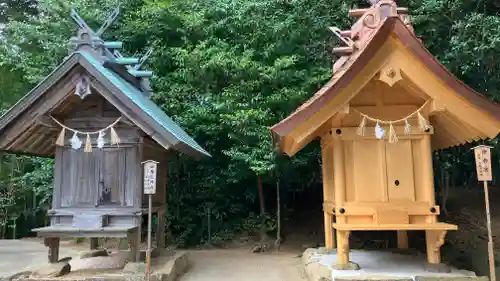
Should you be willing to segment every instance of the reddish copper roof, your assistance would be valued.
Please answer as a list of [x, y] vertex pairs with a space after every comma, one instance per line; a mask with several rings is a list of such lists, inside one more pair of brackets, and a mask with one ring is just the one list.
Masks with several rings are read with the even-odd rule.
[[[371, 31], [361, 34], [362, 38], [358, 40], [358, 48], [351, 55], [346, 58], [340, 58], [344, 61], [340, 67], [334, 68], [334, 74], [331, 80], [295, 111], [280, 122], [274, 125], [271, 129], [273, 133], [280, 137], [286, 136], [301, 123], [305, 121], [319, 111], [335, 97], [340, 91], [343, 88], [350, 83], [380, 48], [385, 40], [393, 33], [415, 56], [421, 60], [432, 73], [444, 81], [451, 89], [474, 105], [488, 113], [498, 120], [500, 120], [500, 106], [475, 91], [458, 79], [436, 60], [432, 54], [423, 46], [421, 42], [415, 35], [412, 28], [406, 22], [402, 22], [407, 18], [395, 15], [388, 17], [380, 21], [378, 28], [372, 28]], [[351, 34], [359, 22], [364, 19], [360, 19], [351, 30]]]

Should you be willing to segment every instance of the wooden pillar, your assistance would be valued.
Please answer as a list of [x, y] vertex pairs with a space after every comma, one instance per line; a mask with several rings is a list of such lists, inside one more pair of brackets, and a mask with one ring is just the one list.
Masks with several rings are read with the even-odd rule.
[[[428, 203], [431, 206], [435, 205], [434, 175], [433, 171], [432, 152], [431, 145], [430, 135], [424, 135], [420, 142], [420, 146], [422, 161], [423, 174], [422, 178], [422, 182], [424, 190], [424, 201]], [[436, 215], [430, 215], [426, 217], [427, 223], [436, 223], [437, 219]]]
[[334, 195], [334, 188], [332, 179], [333, 177], [333, 148], [331, 144], [331, 138], [328, 134], [326, 137], [322, 138], [322, 167], [323, 189], [323, 196], [324, 224], [325, 246], [328, 249], [332, 249], [336, 246], [334, 231], [332, 225], [333, 221]]
[[[334, 183], [335, 205], [336, 209], [342, 208], [345, 201], [345, 190], [344, 149], [341, 140], [337, 139], [333, 141], [333, 157]], [[337, 231], [337, 242], [338, 264], [341, 265], [347, 265], [349, 262], [349, 231]], [[336, 216], [336, 224], [345, 224], [346, 222], [345, 217], [340, 217]]]
[[48, 262], [51, 263], [57, 263], [59, 259], [59, 254], [60, 238], [52, 237], [48, 237], [44, 239], [44, 242], [45, 246], [49, 247], [48, 252]]
[[399, 249], [408, 249], [409, 245], [408, 244], [408, 232], [406, 231], [397, 231], [397, 245]]
[[[345, 200], [345, 172], [344, 165], [345, 167], [344, 158], [344, 151], [341, 140], [337, 139], [333, 141], [333, 165], [334, 177], [333, 175], [334, 183], [334, 190], [335, 206], [337, 209], [343, 207]], [[337, 217], [336, 222], [340, 224], [345, 223], [345, 217]]]
[[156, 236], [157, 248], [160, 249], [164, 249], [165, 247], [165, 208], [164, 210], [163, 208], [159, 210], [157, 214], [158, 215]]
[[333, 214], [330, 213], [325, 211], [324, 214], [324, 218], [325, 238], [325, 246], [327, 249], [331, 249], [335, 248], [336, 244], [336, 240], [332, 225], [333, 221]]
[[137, 216], [135, 220], [136, 220], [137, 228], [127, 234], [127, 240], [129, 245], [130, 253], [129, 251], [128, 261], [131, 262], [138, 262], [140, 259], [141, 236], [142, 220], [142, 214]]
[[135, 243], [136, 247], [135, 252], [135, 262], [138, 262], [140, 259], [141, 252], [141, 248], [142, 240], [141, 242], [142, 228], [142, 214], [138, 217], [139, 221], [138, 227], [137, 229], [137, 233], [135, 237], [136, 241]]
[[338, 265], [348, 265], [349, 263], [349, 236], [350, 232], [348, 231], [337, 231], [337, 249], [338, 261]]
[[97, 249], [98, 247], [98, 238], [90, 238], [90, 249], [93, 250]]
[[446, 230], [426, 230], [426, 246], [428, 263], [433, 264], [441, 264], [440, 248], [444, 243], [445, 236], [447, 232]]

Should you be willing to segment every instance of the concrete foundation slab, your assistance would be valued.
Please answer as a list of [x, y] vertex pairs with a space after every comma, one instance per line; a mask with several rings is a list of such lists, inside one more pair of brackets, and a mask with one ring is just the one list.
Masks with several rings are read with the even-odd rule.
[[478, 280], [484, 281], [483, 278], [476, 277], [474, 272], [458, 269], [450, 267], [450, 273], [434, 273], [426, 271], [427, 262], [425, 256], [417, 254], [404, 254], [387, 251], [374, 251], [352, 250], [350, 253], [350, 260], [360, 266], [360, 270], [336, 270], [332, 268], [337, 262], [337, 255], [335, 250], [331, 250], [321, 248], [317, 249], [307, 249], [302, 256], [302, 261], [307, 278], [311, 281], [321, 281], [330, 280], [343, 281], [348, 280], [352, 281], [357, 280], [379, 280], [424, 281], [430, 277], [429, 281], [436, 281], [440, 278], [454, 277], [466, 278], [467, 281]]

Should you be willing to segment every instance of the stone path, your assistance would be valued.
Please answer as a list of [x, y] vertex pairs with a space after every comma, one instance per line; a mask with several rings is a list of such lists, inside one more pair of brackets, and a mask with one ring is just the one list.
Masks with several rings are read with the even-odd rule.
[[267, 253], [253, 254], [248, 249], [214, 250], [190, 251], [189, 256], [193, 266], [179, 281], [278, 281], [304, 281], [300, 269], [300, 258], [297, 258], [297, 253]]
[[[47, 258], [48, 248], [44, 246], [42, 242], [35, 240], [0, 240], [0, 279], [22, 271], [26, 268], [34, 265], [47, 262]], [[60, 258], [77, 255], [78, 251], [79, 250], [62, 247], [59, 254]]]

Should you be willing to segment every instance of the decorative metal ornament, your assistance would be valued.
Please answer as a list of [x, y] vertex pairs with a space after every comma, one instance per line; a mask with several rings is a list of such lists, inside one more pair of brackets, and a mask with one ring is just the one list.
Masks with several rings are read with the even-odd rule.
[[81, 96], [79, 97], [82, 99], [84, 99], [87, 95], [91, 94], [90, 83], [90, 79], [88, 76], [84, 75], [82, 75], [78, 80], [75, 89], [75, 95]]

